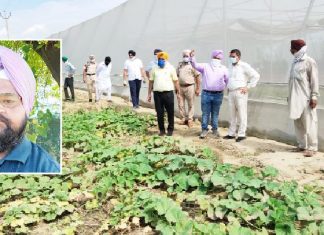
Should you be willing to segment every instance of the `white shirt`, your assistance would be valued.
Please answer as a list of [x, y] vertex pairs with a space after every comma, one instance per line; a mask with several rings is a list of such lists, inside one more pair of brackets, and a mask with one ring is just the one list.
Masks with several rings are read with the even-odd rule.
[[96, 71], [98, 79], [99, 78], [105, 77], [104, 78], [110, 77], [111, 72], [112, 68], [112, 63], [110, 62], [108, 66], [103, 62], [101, 62], [98, 66]]
[[137, 58], [133, 58], [135, 59], [128, 59], [126, 60], [124, 65], [124, 69], [128, 70], [128, 79], [129, 81], [137, 79], [142, 80], [142, 78], [141, 69], [143, 68], [143, 64], [141, 60]]
[[66, 61], [65, 63], [64, 61], [63, 74], [65, 78], [68, 77], [72, 77], [74, 74], [76, 70], [76, 68], [68, 61]]
[[103, 62], [101, 62], [97, 67], [96, 73], [97, 75], [96, 84], [98, 89], [105, 89], [110, 86], [111, 86], [110, 74], [111, 74], [112, 67], [112, 63], [110, 62], [108, 66]]
[[251, 88], [256, 86], [258, 81], [260, 77], [259, 73], [252, 68], [248, 63], [241, 61], [240, 61], [234, 66], [230, 66], [229, 71], [229, 76], [228, 89], [231, 90], [236, 90], [236, 89], [244, 87]]

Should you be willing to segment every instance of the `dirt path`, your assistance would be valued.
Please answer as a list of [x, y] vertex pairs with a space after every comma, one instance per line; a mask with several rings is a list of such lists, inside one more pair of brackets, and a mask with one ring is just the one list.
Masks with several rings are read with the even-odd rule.
[[[320, 152], [315, 156], [311, 158], [305, 158], [299, 153], [290, 152], [295, 147], [286, 144], [271, 140], [262, 139], [254, 137], [249, 137], [244, 141], [236, 144], [235, 140], [214, 139], [210, 133], [206, 139], [202, 140], [198, 138], [200, 131], [200, 122], [196, 121], [191, 129], [186, 126], [176, 124], [174, 134], [175, 138], [179, 138], [183, 142], [190, 145], [210, 147], [219, 155], [224, 163], [229, 163], [237, 165], [245, 165], [255, 167], [272, 166], [278, 169], [282, 180], [295, 180], [301, 184], [307, 184], [311, 183], [319, 186], [324, 187], [324, 153]], [[132, 107], [129, 102], [119, 97], [112, 97], [113, 103], [109, 103], [105, 100], [102, 100], [98, 103], [89, 103], [87, 93], [80, 90], [76, 90], [76, 102], [63, 102], [63, 113], [72, 113], [81, 109], [86, 110], [99, 110], [110, 105], [119, 106], [125, 106]], [[141, 107], [137, 112], [142, 113], [155, 114], [155, 110]], [[225, 136], [227, 132], [227, 128], [219, 128], [220, 136]], [[150, 130], [151, 134], [158, 134], [157, 127]], [[176, 123], [180, 120], [176, 119]]]

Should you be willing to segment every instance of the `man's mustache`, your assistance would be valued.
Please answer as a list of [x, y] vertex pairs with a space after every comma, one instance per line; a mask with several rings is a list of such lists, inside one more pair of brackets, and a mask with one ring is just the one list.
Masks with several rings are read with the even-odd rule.
[[5, 117], [4, 116], [0, 114], [0, 121], [6, 124], [7, 127], [11, 126], [10, 125], [10, 120]]

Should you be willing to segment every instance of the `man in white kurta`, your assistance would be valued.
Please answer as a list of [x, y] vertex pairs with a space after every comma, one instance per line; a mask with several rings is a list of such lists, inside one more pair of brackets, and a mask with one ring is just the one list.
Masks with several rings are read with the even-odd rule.
[[229, 90], [228, 97], [230, 113], [230, 124], [228, 132], [228, 135], [223, 138], [226, 139], [234, 139], [237, 134], [236, 142], [240, 142], [246, 138], [247, 121], [247, 113], [248, 93], [249, 89], [255, 87], [260, 77], [259, 73], [254, 70], [249, 64], [240, 60], [241, 56], [241, 52], [237, 49], [233, 49], [230, 53], [230, 57], [232, 65], [229, 69], [229, 73], [228, 90]]
[[111, 74], [112, 67], [111, 58], [106, 56], [105, 61], [102, 62], [97, 66], [95, 87], [96, 89], [96, 102], [98, 102], [101, 98], [104, 92], [105, 94], [106, 92], [108, 102], [111, 102], [111, 87], [112, 87], [110, 74]]
[[289, 108], [289, 117], [294, 120], [295, 129], [298, 146], [298, 151], [303, 151], [305, 157], [310, 157], [314, 155], [318, 149], [318, 125], [316, 108], [317, 104], [317, 98], [319, 95], [319, 86], [317, 65], [314, 59], [313, 59], [306, 54], [307, 47], [304, 41], [300, 39], [291, 41], [291, 48], [290, 50], [294, 57], [290, 72], [288, 104]]

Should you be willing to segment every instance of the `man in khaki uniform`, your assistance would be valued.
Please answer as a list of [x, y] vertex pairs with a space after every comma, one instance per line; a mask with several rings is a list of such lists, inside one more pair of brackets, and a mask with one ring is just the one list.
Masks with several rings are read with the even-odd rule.
[[[183, 61], [178, 63], [177, 71], [177, 75], [179, 80], [180, 88], [180, 92], [178, 102], [179, 111], [180, 115], [180, 124], [184, 126], [187, 122], [189, 127], [193, 127], [194, 105], [194, 101], [195, 93], [198, 97], [200, 90], [200, 82], [199, 77], [200, 73], [191, 66], [190, 59], [190, 54], [191, 50], [184, 50], [182, 54], [183, 54]], [[188, 112], [186, 116], [185, 103], [186, 101], [188, 105]]]
[[89, 96], [89, 102], [92, 102], [92, 94], [94, 91], [94, 86], [96, 78], [96, 72], [97, 66], [94, 55], [90, 55], [89, 57], [89, 61], [84, 65], [83, 70], [83, 80], [87, 85], [88, 92]]
[[291, 48], [290, 50], [294, 57], [290, 72], [288, 104], [289, 108], [289, 117], [294, 120], [295, 129], [298, 146], [297, 151], [304, 152], [304, 157], [311, 157], [318, 151], [318, 127], [316, 107], [317, 105], [317, 98], [319, 95], [319, 86], [317, 65], [314, 59], [313, 59], [306, 54], [307, 47], [305, 42], [300, 39], [291, 41]]

